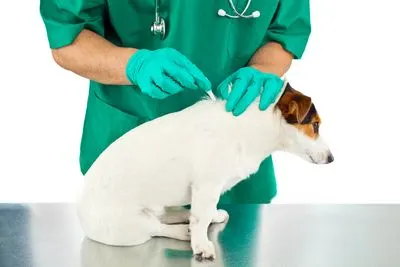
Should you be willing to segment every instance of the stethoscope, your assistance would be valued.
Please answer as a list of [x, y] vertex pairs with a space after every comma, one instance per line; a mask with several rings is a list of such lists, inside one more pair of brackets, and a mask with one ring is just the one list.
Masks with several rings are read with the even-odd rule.
[[[225, 10], [221, 9], [219, 9], [217, 13], [220, 17], [239, 18], [256, 18], [260, 17], [260, 11], [257, 10], [252, 12], [250, 15], [244, 15], [249, 7], [251, 3], [252, 0], [247, 0], [247, 4], [243, 11], [239, 13], [233, 3], [232, 0], [229, 0], [230, 5], [236, 15], [229, 15]], [[159, 15], [159, 0], [155, 0], [155, 21], [154, 21], [152, 26], [151, 27], [151, 31], [153, 35], [157, 35], [162, 39], [166, 38], [165, 37], [166, 27], [165, 20], [161, 17]]]

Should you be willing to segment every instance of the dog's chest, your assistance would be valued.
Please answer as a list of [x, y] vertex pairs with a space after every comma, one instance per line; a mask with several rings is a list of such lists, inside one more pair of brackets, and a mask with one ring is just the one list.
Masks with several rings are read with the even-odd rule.
[[247, 179], [249, 176], [257, 171], [260, 163], [256, 160], [252, 160], [248, 159], [249, 160], [241, 160], [243, 161], [236, 163], [238, 164], [232, 164], [229, 171], [230, 174], [223, 188], [223, 192], [230, 190], [230, 189], [243, 180]]

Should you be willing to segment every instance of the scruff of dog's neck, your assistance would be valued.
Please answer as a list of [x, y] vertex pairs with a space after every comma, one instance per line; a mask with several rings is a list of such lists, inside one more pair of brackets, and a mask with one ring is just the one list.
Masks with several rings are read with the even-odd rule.
[[241, 149], [253, 155], [261, 158], [267, 156], [276, 151], [284, 149], [287, 136], [285, 132], [284, 124], [294, 124], [303, 120], [308, 111], [310, 105], [311, 99], [295, 90], [287, 83], [278, 100], [265, 111], [260, 111], [259, 106], [259, 98], [241, 115], [236, 118], [238, 124], [236, 128], [238, 132], [236, 136], [241, 139], [240, 143]]

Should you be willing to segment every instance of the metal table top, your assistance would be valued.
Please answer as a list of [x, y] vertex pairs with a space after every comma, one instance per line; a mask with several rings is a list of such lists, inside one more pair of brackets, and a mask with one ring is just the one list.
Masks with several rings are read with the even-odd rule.
[[217, 259], [213, 262], [198, 262], [192, 258], [189, 242], [160, 238], [156, 238], [138, 247], [113, 247], [100, 244], [84, 238], [72, 204], [34, 204], [26, 205], [0, 204], [0, 267], [161, 267], [166, 266], [181, 267], [185, 266], [268, 267], [282, 266], [287, 267], [373, 267], [400, 267], [400, 206], [394, 205], [235, 205], [223, 207], [231, 214], [227, 225], [213, 225], [210, 230], [210, 237], [216, 245]]

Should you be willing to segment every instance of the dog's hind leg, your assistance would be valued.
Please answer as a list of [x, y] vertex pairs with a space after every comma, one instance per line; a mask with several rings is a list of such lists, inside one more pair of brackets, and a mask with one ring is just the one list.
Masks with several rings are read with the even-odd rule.
[[[144, 213], [148, 216], [158, 221], [159, 222], [157, 226], [151, 234], [152, 237], [165, 237], [185, 241], [189, 241], [190, 237], [189, 224], [166, 224], [169, 223], [180, 223], [189, 219], [184, 219], [189, 216], [186, 211], [183, 210], [178, 207], [174, 208], [151, 207], [144, 209]], [[165, 211], [173, 211], [171, 214]]]
[[[180, 224], [189, 223], [190, 216], [191, 214], [190, 210], [186, 209], [182, 207], [173, 207], [169, 208], [165, 208], [164, 212], [161, 213], [158, 217], [161, 222], [167, 224]], [[224, 210], [216, 210], [213, 216], [211, 223], [223, 223], [227, 221], [229, 217], [228, 213]]]
[[100, 243], [115, 246], [130, 246], [139, 245], [144, 243], [151, 239], [153, 233], [159, 231], [162, 225], [158, 218], [152, 214], [147, 212], [140, 207], [124, 205], [117, 202], [101, 205], [102, 203], [95, 205], [83, 202], [78, 204], [78, 213], [84, 232], [87, 237]]
[[166, 207], [164, 210], [158, 217], [162, 223], [167, 224], [189, 224], [190, 210], [186, 209], [182, 207]]
[[187, 224], [171, 224], [173, 225], [165, 224], [161, 224], [158, 230], [151, 235], [154, 237], [165, 237], [184, 241], [188, 241], [190, 240], [190, 236], [189, 225]]

